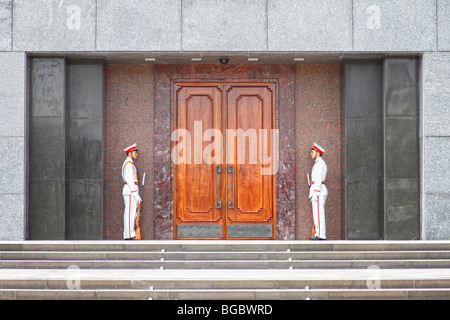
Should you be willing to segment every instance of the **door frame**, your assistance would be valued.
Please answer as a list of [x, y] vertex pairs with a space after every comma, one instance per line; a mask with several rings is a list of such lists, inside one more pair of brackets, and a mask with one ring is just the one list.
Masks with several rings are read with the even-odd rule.
[[[254, 86], [272, 84], [275, 89], [273, 101], [273, 111], [272, 109], [273, 124], [271, 129], [279, 129], [278, 104], [279, 92], [277, 79], [171, 79], [170, 84], [170, 88], [171, 132], [177, 128], [175, 112], [176, 112], [176, 93], [174, 89], [177, 84], [185, 83], [186, 84], [190, 83], [200, 85], [200, 84], [211, 85], [218, 84], [222, 85], [234, 84], [232, 83]], [[176, 196], [173, 197], [173, 239], [225, 239], [229, 240], [250, 239], [254, 240], [263, 239], [276, 239], [277, 233], [277, 177], [278, 173], [274, 173], [272, 181], [272, 198], [273, 204], [272, 215], [272, 220], [271, 224], [246, 222], [239, 224], [245, 230], [246, 226], [263, 226], [271, 225], [271, 236], [250, 236], [242, 237], [240, 236], [228, 237], [228, 232], [227, 213], [223, 214], [222, 219], [221, 236], [210, 235], [199, 237], [179, 236], [177, 218], [175, 210], [176, 206]], [[175, 175], [174, 164], [171, 160], [172, 190], [174, 196], [175, 194]], [[223, 117], [227, 112], [226, 108], [222, 108], [222, 124], [227, 122], [227, 117]], [[195, 228], [203, 224], [190, 223], [183, 223], [182, 226], [191, 226]], [[171, 141], [170, 144], [171, 146], [170, 151], [171, 153], [177, 142]], [[229, 163], [224, 163], [221, 169], [226, 171]], [[228, 105], [228, 101], [221, 101]], [[222, 97], [226, 97], [225, 92]], [[211, 226], [217, 226], [213, 224]]]

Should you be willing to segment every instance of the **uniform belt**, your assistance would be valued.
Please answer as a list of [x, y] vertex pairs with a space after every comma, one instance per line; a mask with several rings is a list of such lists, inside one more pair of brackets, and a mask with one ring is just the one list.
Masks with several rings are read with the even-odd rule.
[[[138, 185], [138, 182], [134, 182], [135, 185]], [[124, 184], [127, 184], [127, 182], [124, 182]]]
[[[325, 184], [324, 180], [323, 182], [322, 180], [322, 184]], [[312, 181], [312, 184], [314, 184], [314, 181]]]

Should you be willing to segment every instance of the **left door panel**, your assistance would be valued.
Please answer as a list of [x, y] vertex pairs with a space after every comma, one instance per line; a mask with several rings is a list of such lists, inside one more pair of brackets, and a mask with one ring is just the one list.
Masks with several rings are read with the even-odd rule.
[[173, 145], [172, 158], [174, 166], [174, 192], [175, 238], [223, 238], [223, 228], [222, 205], [219, 199], [223, 199], [222, 194], [222, 173], [219, 164], [223, 163], [223, 142], [220, 138], [222, 130], [223, 94], [220, 86], [210, 85], [180, 84], [174, 84], [174, 130], [172, 136]]

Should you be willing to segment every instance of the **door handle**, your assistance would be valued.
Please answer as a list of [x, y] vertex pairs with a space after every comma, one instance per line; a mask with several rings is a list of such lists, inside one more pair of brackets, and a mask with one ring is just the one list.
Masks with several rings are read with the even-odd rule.
[[232, 200], [229, 200], [228, 203], [228, 208], [234, 208], [235, 206], [235, 166], [233, 165], [229, 165], [228, 168], [228, 173], [232, 173], [232, 184], [228, 186], [232, 188]]
[[221, 200], [217, 200], [217, 175], [221, 173], [221, 165], [216, 165], [214, 171], [214, 176], [215, 200], [215, 208], [221, 208]]

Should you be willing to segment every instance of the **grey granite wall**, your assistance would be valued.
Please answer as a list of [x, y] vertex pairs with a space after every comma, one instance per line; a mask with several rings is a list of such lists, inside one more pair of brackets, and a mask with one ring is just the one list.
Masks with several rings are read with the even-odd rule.
[[384, 188], [383, 184], [384, 178], [383, 141], [383, 104], [382, 99], [383, 83], [382, 60], [354, 60], [345, 62], [344, 69], [345, 135], [345, 198], [345, 217], [346, 239], [378, 240], [384, 238]]
[[382, 60], [354, 60], [345, 62], [345, 121], [346, 153], [346, 239], [368, 239], [407, 240], [420, 239], [420, 169], [419, 162], [420, 150], [419, 127], [419, 60], [415, 58], [386, 58]]
[[104, 84], [104, 66], [102, 61], [68, 61], [67, 66], [66, 95], [67, 109], [66, 116], [66, 146], [65, 151], [66, 173], [65, 177], [66, 197], [65, 216], [66, 220], [65, 229], [65, 239], [74, 240], [87, 239], [91, 240], [103, 238], [103, 106]]
[[419, 155], [420, 151], [419, 128], [419, 59], [388, 58], [384, 60], [383, 77], [384, 129], [384, 155], [385, 179], [384, 183], [385, 193], [385, 238], [389, 240], [407, 240], [420, 239], [420, 182]]
[[[4, 159], [0, 166], [2, 177], [0, 184], [0, 239], [22, 239], [26, 233], [25, 213], [26, 163], [28, 137], [26, 131], [26, 55], [43, 54], [74, 54], [105, 57], [114, 52], [124, 52], [125, 56], [139, 51], [174, 54], [188, 52], [233, 52], [256, 53], [269, 56], [278, 52], [290, 52], [300, 55], [306, 52], [341, 54], [343, 58], [354, 55], [377, 54], [384, 56], [401, 53], [423, 55], [422, 67], [423, 79], [419, 84], [422, 90], [419, 107], [420, 157], [421, 238], [426, 239], [450, 239], [449, 196], [450, 192], [448, 163], [450, 156], [449, 108], [450, 98], [450, 0], [389, 0], [383, 1], [361, 0], [228, 0], [221, 1], [209, 0], [72, 0], [68, 1], [50, 0], [0, 0], [0, 65], [4, 71], [0, 76], [0, 94], [3, 103], [0, 107], [0, 150], [14, 150], [13, 154], [2, 152]], [[4, 173], [17, 172], [15, 179], [9, 180]], [[433, 150], [441, 150], [437, 155]]]
[[34, 239], [65, 239], [65, 93], [65, 86], [66, 68], [65, 59], [58, 58], [54, 59], [37, 58], [30, 60], [30, 71], [29, 80], [30, 88], [29, 111], [29, 147], [28, 214], [28, 233], [27, 238]]
[[28, 210], [28, 231], [25, 237], [29, 239], [101, 239], [103, 234], [103, 123], [103, 62], [75, 63], [62, 58], [30, 58], [29, 97], [29, 139]]
[[2, 71], [0, 74], [0, 95], [1, 99], [0, 108], [0, 217], [0, 240], [15, 239], [23, 239], [26, 232], [26, 222], [25, 218], [26, 206], [26, 199], [25, 195], [26, 189], [26, 146], [27, 142], [25, 124], [26, 113], [25, 108], [26, 104], [25, 99], [26, 94], [25, 83], [26, 58], [24, 52], [0, 52], [0, 63], [2, 67]]
[[[423, 102], [422, 119], [423, 149], [421, 165], [422, 169], [422, 198], [423, 202], [422, 211], [422, 237], [426, 239], [450, 239], [450, 52], [437, 52], [424, 54], [423, 62], [424, 66]], [[447, 47], [449, 49], [450, 39], [450, 33], [447, 33]], [[450, 9], [450, 5], [446, 9]], [[450, 10], [446, 11], [450, 14]]]
[[0, 7], [0, 49], [7, 51], [158, 51], [246, 51], [270, 51], [375, 52], [421, 52], [449, 50], [449, 3], [445, 0], [395, 0], [383, 1], [361, 0], [227, 0], [220, 1], [212, 0], [73, 0], [69, 1], [45, 0], [1, 0]]

